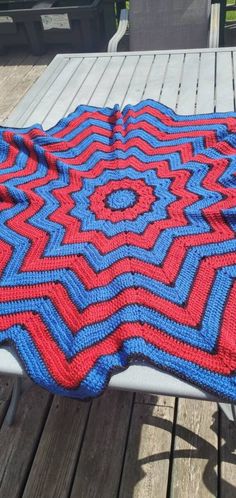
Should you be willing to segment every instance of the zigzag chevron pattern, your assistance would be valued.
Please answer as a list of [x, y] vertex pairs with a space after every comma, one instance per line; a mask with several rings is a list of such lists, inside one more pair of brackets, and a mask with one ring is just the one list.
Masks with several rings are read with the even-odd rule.
[[24, 129], [0, 128], [0, 343], [10, 342], [15, 346], [30, 377], [40, 385], [54, 392], [84, 399], [99, 395], [105, 388], [113, 371], [125, 368], [137, 358], [170, 372], [226, 399], [236, 401], [236, 166], [236, 113], [190, 116], [178, 116], [170, 109], [150, 99], [135, 106], [128, 106], [121, 112], [117, 105], [113, 109], [82, 106], [47, 132], [39, 125]]

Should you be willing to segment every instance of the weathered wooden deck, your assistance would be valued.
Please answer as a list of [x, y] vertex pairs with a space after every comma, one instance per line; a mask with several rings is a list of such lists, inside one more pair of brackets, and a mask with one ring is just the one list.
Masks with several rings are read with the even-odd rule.
[[[209, 497], [234, 498], [236, 494], [236, 430], [218, 410], [215, 403], [170, 398], [111, 391], [91, 403], [82, 403], [75, 400], [54, 397], [25, 380], [23, 394], [20, 401], [15, 422], [12, 427], [8, 427], [4, 420], [11, 392], [12, 378], [0, 377], [0, 498], [22, 497], [27, 498], [114, 498], [165, 498], [205, 498]], [[0, 115], [2, 124], [21, 98], [43, 71], [52, 58], [53, 54], [38, 57], [20, 53], [0, 57]]]

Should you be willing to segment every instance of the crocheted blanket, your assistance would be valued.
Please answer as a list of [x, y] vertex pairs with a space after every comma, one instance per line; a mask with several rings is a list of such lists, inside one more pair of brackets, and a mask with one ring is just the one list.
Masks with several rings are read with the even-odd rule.
[[128, 106], [121, 112], [117, 105], [113, 109], [82, 106], [47, 132], [39, 124], [25, 129], [0, 128], [0, 343], [10, 342], [16, 349], [30, 377], [37, 383], [54, 392], [83, 399], [99, 395], [104, 389], [114, 371], [125, 368], [137, 359], [172, 373], [226, 399], [236, 402], [236, 113], [189, 116], [179, 116], [163, 105], [148, 99], [135, 106]]

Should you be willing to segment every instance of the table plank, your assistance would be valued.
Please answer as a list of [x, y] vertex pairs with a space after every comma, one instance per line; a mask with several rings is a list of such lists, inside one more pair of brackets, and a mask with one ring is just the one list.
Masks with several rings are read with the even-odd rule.
[[67, 115], [69, 106], [71, 102], [75, 99], [78, 92], [87, 77], [93, 66], [96, 61], [96, 58], [88, 58], [86, 59], [81, 59], [80, 58], [81, 62], [76, 69], [70, 80], [62, 92], [60, 98], [47, 115], [44, 120], [44, 124], [45, 130], [53, 126], [63, 117]]
[[217, 53], [216, 70], [216, 108], [218, 112], [227, 112], [234, 109], [234, 103], [233, 80], [233, 71], [232, 56], [230, 52]]
[[123, 104], [124, 106], [128, 104], [135, 104], [139, 102], [143, 97], [145, 87], [154, 58], [154, 55], [143, 55], [140, 57], [136, 67], [127, 92]]
[[104, 106], [108, 96], [113, 86], [125, 59], [124, 57], [117, 57], [116, 59], [112, 58], [111, 59], [102, 76], [90, 100], [90, 105], [99, 106], [101, 107]]
[[73, 111], [78, 105], [83, 104], [87, 104], [92, 97], [95, 91], [97, 86], [103, 75], [110, 61], [111, 57], [105, 57], [102, 55], [99, 59], [97, 59], [91, 70], [77, 93], [75, 98], [72, 101], [69, 106], [68, 112]]
[[169, 59], [169, 55], [165, 54], [165, 55], [156, 55], [150, 71], [147, 82], [143, 98], [145, 99], [148, 98], [156, 100], [160, 100], [160, 95], [162, 88]]
[[198, 88], [197, 99], [196, 112], [197, 114], [204, 113], [210, 113], [214, 111], [215, 99], [215, 68], [216, 54], [213, 52], [208, 53], [205, 52], [200, 54], [200, 62], [199, 73]]
[[195, 114], [196, 97], [198, 77], [199, 65], [199, 54], [186, 54], [183, 65], [183, 69], [182, 78], [179, 97], [177, 108], [178, 114]]
[[112, 107], [114, 104], [118, 104], [123, 108], [123, 103], [132, 78], [138, 62], [140, 58], [137, 56], [127, 56], [122, 66], [114, 84], [108, 97], [107, 102], [108, 107]]
[[177, 106], [179, 87], [181, 81], [181, 77], [183, 68], [184, 54], [171, 54], [169, 59], [163, 86], [162, 92], [160, 96], [160, 101], [164, 104], [170, 107], [175, 110]]

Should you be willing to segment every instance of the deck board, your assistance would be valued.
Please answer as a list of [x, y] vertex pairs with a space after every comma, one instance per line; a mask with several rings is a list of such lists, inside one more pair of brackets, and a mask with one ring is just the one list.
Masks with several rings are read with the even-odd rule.
[[[0, 497], [49, 498], [65, 497], [76, 498], [138, 498], [190, 496], [194, 498], [214, 496], [221, 498], [230, 498], [236, 495], [235, 465], [236, 461], [236, 430], [222, 413], [217, 426], [218, 411], [215, 403], [206, 403], [181, 399], [177, 404], [174, 398], [137, 393], [134, 398], [132, 393], [110, 391], [90, 405], [73, 400], [55, 397], [52, 403], [51, 395], [26, 381], [25, 389], [18, 408], [16, 420], [12, 427], [7, 427], [4, 418], [10, 399], [12, 379], [2, 375], [0, 379]], [[146, 57], [146, 74], [141, 74], [138, 54], [130, 56], [122, 55], [120, 59], [120, 73], [113, 73], [112, 87], [102, 94], [104, 74], [112, 74], [110, 56], [105, 55], [100, 66], [96, 63], [96, 57], [82, 59], [80, 64], [71, 64], [71, 73], [67, 79], [68, 85], [61, 86], [64, 97], [55, 108], [55, 114], [39, 105], [69, 60], [54, 60], [54, 74], [49, 78], [43, 74], [40, 84], [28, 92], [29, 87], [36, 81], [52, 58], [52, 54], [34, 59], [22, 53], [15, 56], [8, 55], [0, 57], [0, 88], [5, 89], [0, 94], [1, 121], [5, 121], [19, 100], [23, 97], [25, 110], [24, 116], [16, 108], [14, 122], [19, 126], [31, 124], [34, 119], [45, 120], [44, 125], [50, 126], [63, 115], [80, 103], [99, 102], [108, 105], [129, 103], [131, 81], [135, 86], [135, 102], [143, 97], [162, 98], [163, 102], [176, 108], [178, 112], [195, 112], [213, 111], [215, 103], [218, 110], [222, 109], [224, 76], [220, 75], [222, 83], [216, 97], [212, 83], [215, 55], [204, 52], [200, 55], [199, 68], [190, 75], [197, 88], [191, 93], [187, 109], [183, 96], [188, 84], [187, 78], [196, 54], [184, 59], [180, 52], [172, 61], [166, 53], [157, 55], [151, 54]], [[231, 61], [223, 54], [228, 74], [235, 69], [235, 60]], [[226, 97], [231, 106], [235, 100], [232, 84], [228, 80], [227, 87], [231, 92]], [[181, 63], [177, 81], [173, 81], [174, 66], [178, 59]], [[220, 460], [220, 473], [217, 477], [217, 464]], [[70, 101], [66, 107], [66, 96], [70, 96]], [[74, 90], [74, 80], [78, 86]], [[95, 82], [100, 80], [100, 88]], [[164, 93], [162, 83], [166, 83]], [[8, 80], [12, 81], [8, 87]]]
[[155, 405], [146, 403], [135, 403], [132, 416], [129, 439], [125, 458], [120, 490], [119, 497], [131, 496], [135, 498], [142, 498], [146, 497], [153, 498], [165, 498], [167, 493], [169, 468], [170, 464], [171, 447], [174, 411], [174, 398], [169, 398], [168, 403], [166, 398], [160, 397], [156, 401]]
[[20, 100], [46, 68], [54, 56], [54, 52], [53, 52], [40, 57], [29, 55], [26, 57], [20, 53], [8, 61], [8, 65], [4, 67], [0, 67], [0, 90], [1, 94], [0, 103], [0, 114], [1, 122], [4, 122], [8, 116], [14, 109]]
[[3, 377], [2, 375], [0, 383], [0, 427], [3, 422], [8, 408], [11, 394], [13, 381], [12, 378], [8, 377], [9, 376]]
[[[29, 498], [36, 497], [40, 498], [45, 496], [65, 498], [68, 496], [74, 471], [77, 461], [78, 455], [86, 426], [89, 411], [90, 407], [90, 403], [84, 403], [74, 400], [55, 396], [50, 410], [47, 419], [28, 478], [26, 487], [23, 494], [23, 498]], [[56, 470], [56, 479], [55, 476], [55, 468]]]
[[36, 448], [44, 426], [45, 418], [47, 415], [51, 398], [50, 394], [33, 385], [27, 380], [24, 383], [24, 391], [21, 396], [19, 403], [14, 425], [10, 427], [4, 422], [0, 430], [0, 498], [6, 497], [17, 498], [22, 495], [22, 489], [28, 476]]
[[177, 417], [175, 431], [175, 438], [173, 456], [173, 462], [170, 497], [174, 498], [178, 496], [182, 498], [187, 498], [191, 497], [204, 498], [216, 497], [218, 484], [217, 473], [217, 457], [218, 439], [217, 434], [218, 430], [217, 419], [217, 406], [215, 403], [192, 400], [179, 399]]
[[27, 126], [30, 124], [27, 117], [31, 116], [35, 109], [38, 108], [44, 95], [53, 83], [62, 70], [69, 60], [69, 59], [64, 58], [58, 61], [56, 57], [52, 62], [52, 74], [50, 75], [44, 72], [44, 68], [42, 68], [41, 77], [37, 80], [35, 80], [36, 85], [33, 85], [34, 81], [32, 81], [32, 88], [25, 94], [18, 95], [24, 107], [25, 111], [22, 115], [22, 111], [18, 108], [14, 109], [11, 113], [11, 117], [13, 118], [15, 126]]
[[116, 498], [118, 491], [124, 456], [129, 428], [129, 422], [132, 408], [133, 398], [132, 393], [108, 391], [103, 397], [93, 401], [87, 428], [81, 453], [76, 472], [72, 489], [71, 498], [107, 498]]
[[234, 498], [236, 495], [236, 435], [236, 429], [235, 424], [229, 422], [224, 414], [225, 413], [220, 412], [219, 434], [220, 436], [220, 473], [221, 477], [220, 488], [222, 498]]

